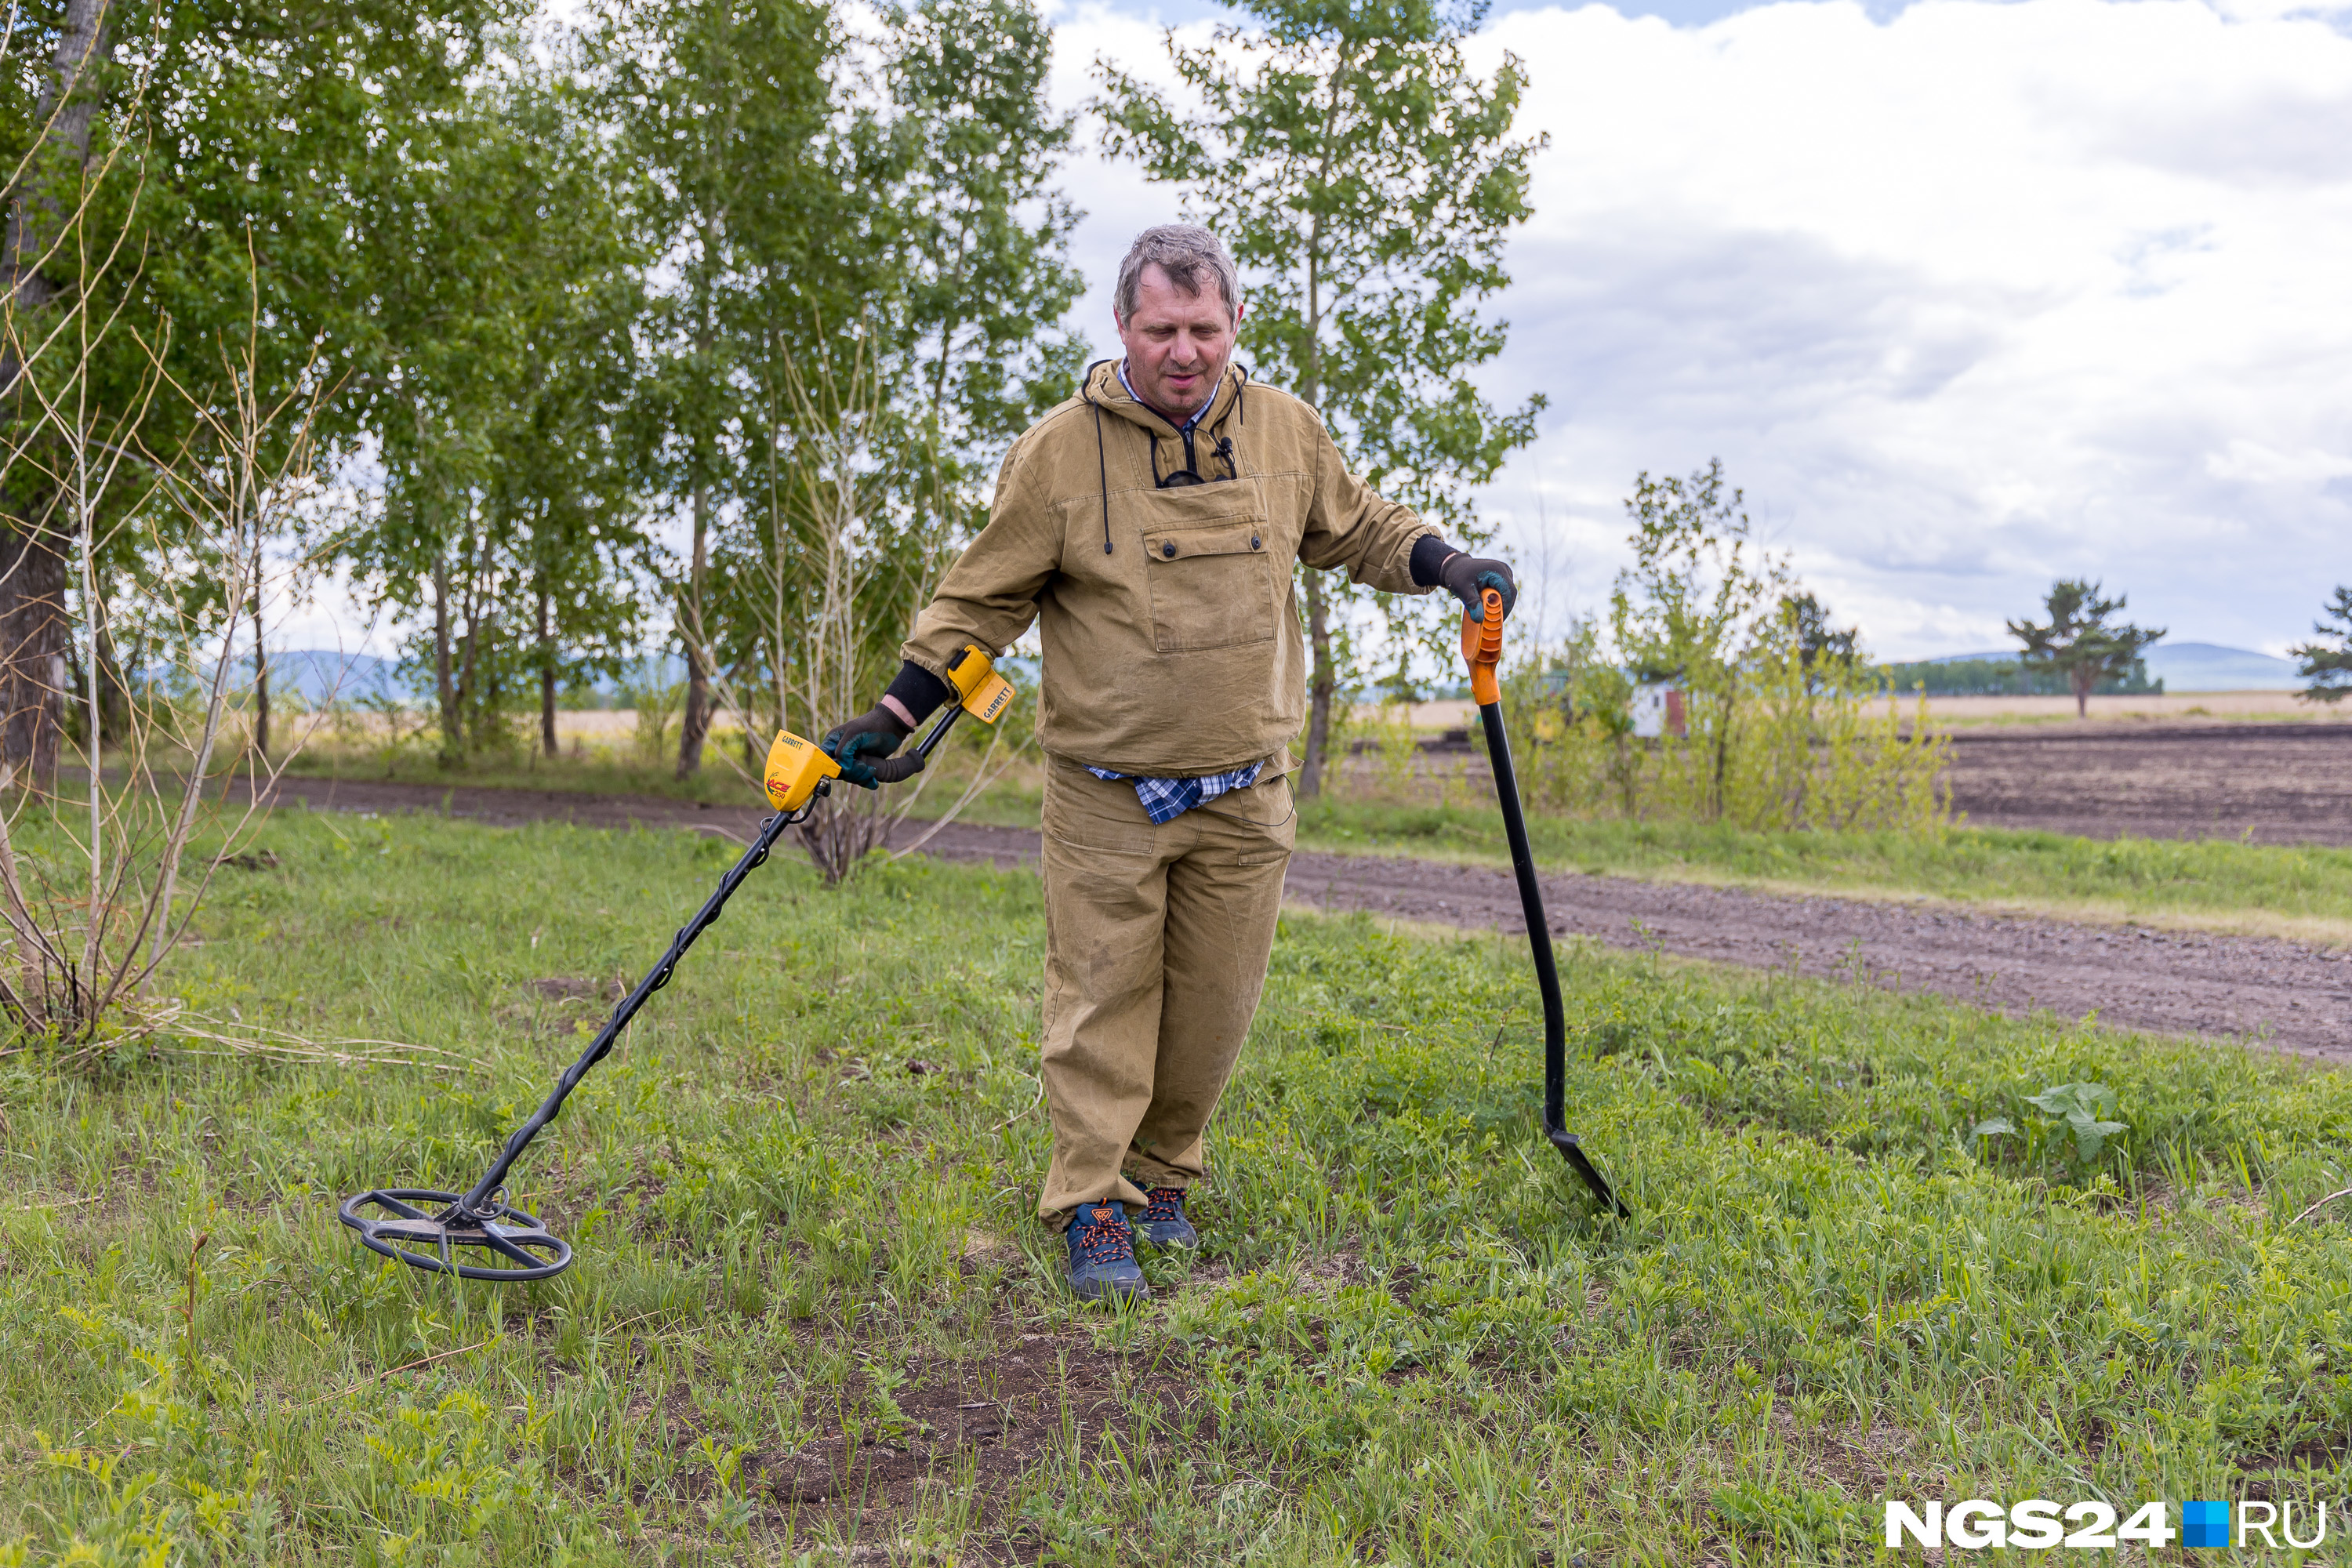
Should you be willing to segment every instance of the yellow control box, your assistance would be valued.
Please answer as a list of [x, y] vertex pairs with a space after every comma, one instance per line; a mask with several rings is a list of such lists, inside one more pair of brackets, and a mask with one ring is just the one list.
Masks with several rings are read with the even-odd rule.
[[992, 660], [978, 646], [968, 644], [950, 659], [946, 668], [964, 710], [985, 722], [995, 723], [1011, 703], [1014, 689], [1005, 679], [994, 672]]
[[767, 756], [764, 771], [764, 787], [771, 804], [782, 812], [796, 811], [808, 804], [819, 784], [840, 776], [841, 768], [816, 745], [790, 732], [780, 731]]

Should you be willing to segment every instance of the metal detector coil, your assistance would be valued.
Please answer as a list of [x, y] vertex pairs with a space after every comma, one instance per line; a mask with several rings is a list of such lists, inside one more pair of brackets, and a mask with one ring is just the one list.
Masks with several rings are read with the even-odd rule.
[[550, 1278], [570, 1266], [573, 1254], [570, 1245], [550, 1233], [537, 1218], [495, 1199], [470, 1210], [463, 1194], [426, 1189], [380, 1189], [351, 1196], [339, 1206], [339, 1216], [369, 1249], [426, 1271], [452, 1273], [463, 1278], [512, 1283]]
[[573, 1250], [534, 1216], [509, 1204], [503, 1195], [509, 1171], [539, 1132], [556, 1118], [568, 1097], [590, 1070], [612, 1050], [625, 1028], [652, 995], [668, 983], [688, 949], [717, 919], [749, 873], [764, 862], [782, 832], [806, 818], [840, 772], [822, 750], [790, 733], [781, 733], [771, 752], [766, 783], [772, 799], [789, 798], [796, 804], [764, 819], [757, 837], [689, 921], [676, 932], [665, 954], [620, 1004], [581, 1057], [564, 1073], [530, 1117], [512, 1132], [493, 1164], [465, 1194], [407, 1187], [376, 1189], [352, 1195], [339, 1205], [339, 1217], [373, 1251], [424, 1270], [494, 1282], [517, 1283], [552, 1278], [571, 1265]]
[[[763, 820], [758, 836], [656, 964], [620, 1004], [581, 1057], [567, 1069], [531, 1116], [511, 1133], [497, 1159], [473, 1187], [464, 1194], [416, 1188], [384, 1188], [354, 1194], [340, 1204], [338, 1215], [369, 1249], [417, 1268], [475, 1279], [513, 1283], [552, 1278], [571, 1265], [573, 1249], [534, 1217], [505, 1201], [505, 1182], [513, 1164], [590, 1070], [610, 1052], [634, 1016], [668, 982], [688, 948], [718, 918], [744, 879], [766, 860], [783, 831], [807, 819], [843, 769], [822, 747], [782, 731], [770, 749], [761, 782], [775, 813]], [[966, 710], [992, 724], [1011, 704], [1013, 689], [977, 645], [967, 645], [947, 665], [958, 699], [909, 755], [871, 764], [877, 783], [898, 783], [919, 773], [958, 717]]]
[[1543, 1005], [1545, 1020], [1543, 1124], [1547, 1137], [1604, 1208], [1623, 1218], [1632, 1214], [1580, 1144], [1577, 1135], [1564, 1129], [1564, 1008], [1549, 924], [1532, 856], [1503, 717], [1498, 677], [1504, 616], [1501, 593], [1489, 587], [1482, 595], [1483, 619], [1474, 620], [1465, 611], [1462, 630], [1462, 650], [1470, 670], [1473, 699], [1477, 704], [1505, 824]]

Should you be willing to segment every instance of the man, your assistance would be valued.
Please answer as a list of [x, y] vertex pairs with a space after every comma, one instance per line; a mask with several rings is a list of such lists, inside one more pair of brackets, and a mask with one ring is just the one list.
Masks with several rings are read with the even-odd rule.
[[1045, 415], [1007, 453], [988, 524], [949, 572], [902, 650], [905, 663], [877, 706], [824, 737], [849, 781], [873, 786], [867, 761], [887, 756], [950, 694], [945, 662], [967, 642], [1001, 651], [1038, 622], [1044, 658], [1037, 731], [1046, 762], [1041, 858], [1047, 926], [1042, 1065], [1055, 1141], [1039, 1215], [1066, 1237], [1072, 1288], [1088, 1300], [1148, 1296], [1133, 1247], [1137, 1237], [1158, 1247], [1197, 1246], [1184, 1198], [1208, 1174], [1202, 1134], [1250, 1026], [1263, 986], [1296, 827], [1289, 750], [1306, 715], [1306, 656], [1292, 587], [1294, 563], [1339, 570], [1383, 591], [1421, 593], [1442, 584], [1475, 610], [1485, 585], [1516, 598], [1509, 567], [1452, 549], [1409, 510], [1374, 495], [1350, 473], [1314, 410], [1230, 364], [1242, 308], [1236, 268], [1214, 236], [1193, 226], [1160, 226], [1139, 236], [1118, 272], [1114, 315], [1124, 357], [1090, 366], [1080, 395]]

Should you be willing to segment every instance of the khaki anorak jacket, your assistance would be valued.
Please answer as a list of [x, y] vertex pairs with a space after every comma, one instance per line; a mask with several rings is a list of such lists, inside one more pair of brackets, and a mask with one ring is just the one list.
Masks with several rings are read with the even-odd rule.
[[[904, 658], [944, 679], [947, 660], [968, 641], [1000, 653], [1037, 621], [1044, 652], [1037, 736], [1048, 755], [1139, 776], [1201, 777], [1285, 753], [1307, 715], [1306, 659], [1292, 565], [1346, 570], [1355, 582], [1390, 592], [1420, 593], [1408, 570], [1414, 542], [1435, 531], [1406, 507], [1382, 500], [1349, 471], [1318, 416], [1304, 403], [1230, 369], [1189, 437], [1128, 393], [1110, 360], [1091, 367], [1079, 395], [1054, 408], [1013, 444], [1002, 467], [989, 522], [952, 567], [902, 650]], [[1160, 489], [1159, 480], [1188, 467], [1208, 482]]]

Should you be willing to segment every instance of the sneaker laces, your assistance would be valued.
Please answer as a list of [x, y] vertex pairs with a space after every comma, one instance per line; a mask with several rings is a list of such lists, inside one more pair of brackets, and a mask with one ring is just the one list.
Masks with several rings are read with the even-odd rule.
[[[1096, 1265], [1130, 1261], [1135, 1259], [1131, 1234], [1129, 1226], [1114, 1218], [1103, 1221], [1072, 1222], [1076, 1225], [1078, 1251], [1087, 1263]], [[1098, 1210], [1108, 1205], [1090, 1205], [1084, 1213]], [[1112, 1208], [1108, 1211], [1115, 1215], [1118, 1210]]]
[[1181, 1206], [1185, 1194], [1185, 1189], [1164, 1187], [1147, 1190], [1147, 1205], [1142, 1216], [1145, 1223], [1180, 1221], [1184, 1218]]

